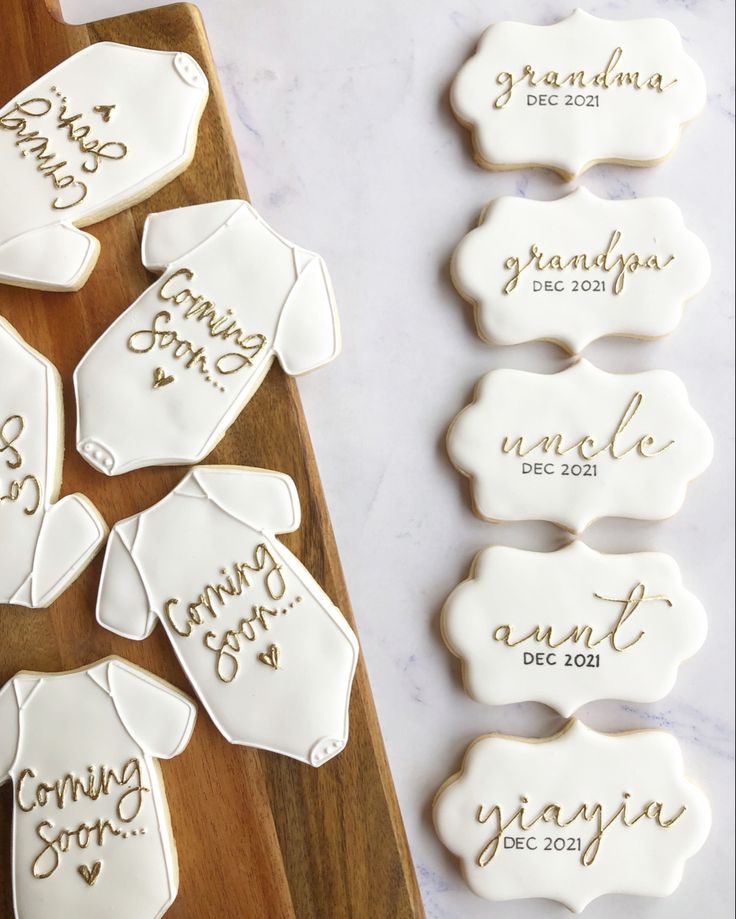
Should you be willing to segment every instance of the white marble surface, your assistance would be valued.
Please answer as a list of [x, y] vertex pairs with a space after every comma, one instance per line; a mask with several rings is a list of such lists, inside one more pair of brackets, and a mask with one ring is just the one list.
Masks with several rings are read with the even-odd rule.
[[[562, 0], [316, 0], [201, 0], [254, 205], [285, 235], [325, 255], [338, 290], [346, 339], [343, 359], [300, 383], [355, 607], [383, 730], [427, 910], [430, 919], [526, 918], [564, 915], [563, 908], [543, 900], [491, 905], [467, 892], [455, 864], [432, 833], [429, 804], [437, 786], [458, 767], [463, 750], [476, 735], [495, 729], [528, 735], [552, 733], [561, 722], [549, 709], [531, 704], [491, 710], [471, 701], [463, 694], [457, 666], [438, 636], [438, 612], [447, 593], [465, 575], [474, 552], [491, 541], [547, 550], [561, 541], [553, 526], [523, 524], [492, 527], [472, 517], [466, 485], [448, 464], [443, 445], [445, 429], [483, 372], [498, 365], [550, 371], [564, 366], [563, 354], [551, 344], [492, 349], [476, 338], [468, 311], [448, 281], [448, 256], [485, 201], [503, 192], [553, 198], [566, 189], [556, 177], [542, 171], [490, 175], [472, 164], [467, 135], [448, 113], [447, 86], [486, 24], [503, 17], [550, 23], [572, 8]], [[721, 917], [733, 915], [733, 427], [733, 4], [728, 0], [594, 0], [586, 9], [614, 19], [656, 14], [673, 20], [707, 75], [709, 105], [670, 160], [654, 169], [594, 168], [582, 181], [597, 194], [620, 197], [661, 193], [678, 201], [691, 228], [707, 241], [715, 269], [707, 290], [692, 302], [677, 333], [658, 343], [619, 341], [596, 343], [585, 354], [610, 371], [664, 367], [678, 371], [717, 438], [717, 460], [694, 486], [679, 517], [661, 524], [601, 521], [584, 535], [594, 547], [617, 551], [662, 549], [679, 559], [688, 585], [706, 603], [712, 632], [702, 653], [684, 665], [673, 695], [655, 706], [594, 704], [582, 711], [585, 721], [604, 730], [664, 726], [681, 738], [689, 774], [706, 788], [714, 805], [715, 825], [705, 849], [688, 865], [680, 891], [667, 901], [609, 896], [587, 909], [589, 919]], [[68, 17], [78, 21], [153, 3], [118, 0], [63, 0]]]

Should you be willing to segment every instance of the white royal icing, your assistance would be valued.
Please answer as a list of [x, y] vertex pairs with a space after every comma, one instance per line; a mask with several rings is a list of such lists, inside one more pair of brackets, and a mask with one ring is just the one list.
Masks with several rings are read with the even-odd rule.
[[622, 162], [640, 165], [653, 164], [667, 156], [677, 144], [682, 126], [699, 115], [706, 101], [705, 81], [699, 66], [685, 53], [679, 33], [672, 24], [659, 18], [619, 21], [600, 19], [578, 9], [565, 19], [547, 27], [506, 21], [491, 26], [482, 36], [476, 53], [461, 69], [452, 86], [451, 102], [458, 119], [472, 129], [476, 157], [487, 168], [518, 168], [529, 165], [545, 165], [569, 179], [598, 162]]
[[349, 696], [358, 658], [358, 641], [345, 619], [297, 558], [276, 539], [275, 534], [295, 531], [300, 525], [299, 501], [293, 481], [287, 475], [260, 469], [212, 466], [193, 469], [170, 495], [148, 511], [118, 524], [111, 535], [104, 564], [96, 615], [101, 625], [129, 639], [144, 640], [160, 620], [186, 673], [219, 730], [230, 742], [263, 748], [318, 766], [340, 753], [347, 743]]
[[685, 862], [702, 847], [710, 831], [711, 815], [706, 796], [684, 776], [682, 755], [676, 739], [663, 731], [644, 731], [621, 734], [601, 734], [573, 719], [557, 736], [536, 740], [498, 735], [481, 736], [467, 750], [461, 772], [446, 782], [434, 801], [434, 823], [441, 841], [460, 859], [464, 878], [476, 895], [498, 901], [538, 896], [558, 901], [578, 913], [593, 900], [610, 892], [665, 897], [679, 886]]
[[56, 674], [21, 672], [0, 690], [0, 782], [10, 779], [13, 787], [13, 846], [14, 903], [16, 919], [49, 919], [50, 915], [83, 919], [160, 919], [177, 896], [178, 867], [162, 779], [154, 758], [171, 758], [185, 750], [196, 720], [196, 708], [182, 693], [122, 659], [110, 658], [82, 670]]
[[442, 632], [449, 647], [463, 662], [463, 677], [467, 692], [476, 700], [494, 706], [530, 700], [543, 702], [568, 717], [587, 702], [613, 698], [643, 703], [659, 700], [673, 688], [679, 664], [696, 653], [705, 641], [707, 623], [704, 608], [683, 586], [679, 568], [669, 556], [654, 553], [602, 554], [577, 541], [555, 552], [542, 553], [497, 546], [486, 548], [476, 557], [471, 576], [454, 590], [442, 610]]
[[47, 607], [79, 576], [98, 551], [107, 533], [104, 521], [88, 499], [78, 494], [67, 496], [58, 502], [63, 454], [63, 412], [60, 377], [51, 363], [28, 345], [6, 321], [0, 318], [0, 602], [36, 608]]
[[455, 467], [470, 478], [475, 511], [491, 521], [538, 519], [552, 521], [571, 531], [580, 532], [597, 518], [609, 516], [659, 520], [676, 514], [684, 500], [688, 484], [705, 470], [713, 457], [713, 441], [708, 427], [690, 405], [683, 382], [667, 370], [617, 375], [606, 372], [581, 359], [565, 370], [551, 375], [504, 369], [486, 374], [477, 385], [474, 402], [459, 414], [448, 432], [448, 452]]
[[198, 463], [214, 448], [258, 388], [276, 356], [287, 374], [301, 374], [327, 363], [339, 353], [341, 342], [335, 299], [326, 266], [320, 256], [296, 246], [279, 236], [246, 201], [233, 200], [189, 207], [149, 216], [143, 237], [143, 262], [151, 270], [163, 274], [102, 336], [80, 363], [75, 374], [78, 410], [77, 444], [82, 456], [103, 473], [114, 475], [144, 466]]
[[96, 264], [100, 248], [98, 240], [78, 229], [110, 216], [146, 198], [187, 168], [194, 154], [198, 126], [208, 95], [208, 80], [199, 66], [188, 54], [153, 51], [103, 41], [79, 51], [0, 108], [0, 169], [4, 178], [0, 190], [0, 283], [53, 290], [79, 290]]
[[681, 211], [671, 200], [659, 198], [604, 201], [582, 187], [555, 201], [540, 201], [517, 197], [502, 197], [491, 202], [482, 215], [480, 225], [462, 240], [453, 257], [453, 278], [458, 291], [475, 306], [479, 335], [492, 343], [508, 345], [539, 339], [554, 340], [571, 353], [578, 352], [595, 339], [609, 334], [653, 338], [672, 332], [680, 320], [684, 303], [705, 287], [710, 271], [710, 260], [703, 242], [685, 227]]

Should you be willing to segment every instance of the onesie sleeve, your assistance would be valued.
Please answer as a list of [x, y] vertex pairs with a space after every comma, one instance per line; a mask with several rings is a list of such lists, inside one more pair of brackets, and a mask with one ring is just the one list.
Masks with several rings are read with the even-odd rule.
[[55, 224], [28, 231], [0, 245], [0, 277], [8, 283], [54, 291], [76, 291], [82, 287], [96, 264], [100, 249], [99, 240], [69, 224]]
[[132, 554], [132, 548], [138, 525], [138, 518], [132, 518], [117, 525], [110, 536], [104, 561], [97, 603], [97, 622], [109, 630], [128, 639], [143, 640], [150, 635], [156, 623], [156, 614], [151, 609], [148, 595], [137, 564]]
[[291, 532], [299, 528], [301, 518], [299, 499], [292, 477], [282, 473], [250, 467], [199, 467], [193, 473], [205, 494], [229, 513], [256, 529], [275, 534]]
[[[317, 368], [333, 360], [341, 351], [341, 335], [334, 292], [329, 274], [322, 258], [302, 250], [294, 250], [299, 269], [298, 278], [282, 310], [275, 340], [275, 351], [284, 370], [291, 375], [298, 375]], [[299, 266], [299, 261], [309, 258], [303, 266]]]
[[0, 690], [0, 785], [6, 780], [16, 758], [19, 739], [19, 712], [17, 700], [14, 690], [12, 680]]
[[232, 217], [243, 205], [244, 201], [230, 200], [186, 207], [149, 215], [144, 226], [142, 245], [142, 262], [149, 271], [160, 272], [201, 244]]
[[101, 516], [88, 499], [81, 495], [69, 495], [50, 507], [44, 516], [33, 569], [31, 599], [33, 608], [46, 608], [78, 577], [98, 552], [107, 534], [107, 528]]
[[168, 759], [181, 753], [189, 742], [196, 720], [196, 706], [188, 697], [164, 681], [120, 659], [111, 663], [109, 671], [110, 691], [120, 717], [131, 736], [147, 754], [157, 758]]

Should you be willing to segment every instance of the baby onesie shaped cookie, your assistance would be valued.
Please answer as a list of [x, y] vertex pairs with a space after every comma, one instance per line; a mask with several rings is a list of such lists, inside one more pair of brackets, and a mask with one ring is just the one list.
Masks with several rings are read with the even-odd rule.
[[713, 439], [704, 421], [691, 407], [682, 381], [667, 370], [617, 375], [603, 371], [581, 359], [557, 374], [539, 374], [507, 369], [490, 372], [477, 384], [474, 401], [457, 416], [450, 428], [447, 441], [449, 456], [457, 469], [470, 478], [474, 508], [479, 516], [490, 521], [535, 519], [552, 521], [573, 532], [580, 532], [596, 519], [609, 516], [659, 520], [676, 514], [684, 500], [688, 483], [702, 473], [712, 460]]
[[109, 658], [75, 672], [50, 674], [21, 672], [0, 690], [0, 781], [12, 780], [14, 800], [12, 839], [15, 919], [48, 919], [53, 916], [81, 919], [160, 919], [175, 899], [178, 887], [178, 867], [163, 783], [155, 758], [173, 758], [186, 748], [194, 726], [197, 710], [186, 696], [162, 681], [119, 658]]
[[104, 521], [88, 499], [78, 494], [67, 496], [57, 502], [60, 487], [63, 457], [63, 411], [60, 376], [51, 363], [27, 344], [6, 321], [0, 318], [0, 602], [36, 608], [47, 607], [80, 575], [98, 551], [108, 532]]
[[50, 290], [69, 291], [83, 287], [97, 260], [100, 248], [98, 240], [79, 229], [111, 216], [145, 199], [185, 170], [194, 156], [199, 121], [208, 97], [208, 80], [199, 66], [188, 54], [155, 51], [102, 41], [77, 52], [0, 108], [0, 168], [3, 179], [0, 189], [0, 283]]
[[707, 838], [711, 823], [710, 808], [704, 793], [685, 777], [681, 751], [675, 738], [662, 731], [650, 730], [619, 734], [602, 734], [573, 719], [553, 738], [531, 739], [492, 734], [478, 738], [467, 750], [461, 772], [451, 777], [438, 792], [433, 807], [435, 827], [441, 840], [460, 860], [465, 881], [478, 896], [497, 901], [539, 896], [561, 902], [576, 914], [597, 897], [614, 892], [662, 897], [671, 894], [679, 885], [686, 860], [698, 852]]
[[706, 615], [700, 602], [683, 587], [679, 569], [673, 559], [659, 553], [603, 554], [577, 541], [555, 552], [535, 552], [500, 546], [485, 548], [475, 559], [470, 579], [459, 585], [448, 598], [442, 613], [442, 634], [451, 651], [463, 660], [463, 678], [468, 695], [485, 704], [500, 705], [525, 701], [541, 701], [568, 717], [587, 702], [604, 699], [653, 702], [665, 696], [675, 684], [679, 663], [694, 655], [704, 643], [707, 629]]
[[684, 303], [705, 287], [710, 271], [710, 260], [703, 242], [685, 227], [681, 211], [667, 198], [603, 200], [581, 187], [558, 200], [542, 201], [518, 197], [501, 197], [491, 202], [483, 212], [479, 226], [463, 239], [453, 256], [452, 277], [459, 292], [474, 305], [479, 336], [495, 344], [509, 345], [541, 339], [554, 341], [571, 353], [579, 352], [594, 339], [611, 334], [653, 339], [671, 332], [680, 320]]
[[253, 468], [212, 466], [193, 469], [170, 495], [148, 511], [118, 524], [111, 535], [104, 564], [97, 613], [100, 624], [126, 638], [144, 640], [160, 620], [188, 677], [219, 730], [232, 743], [255, 746], [319, 766], [342, 751], [347, 742], [349, 698], [358, 658], [358, 641], [345, 619], [297, 558], [275, 538], [275, 534], [295, 531], [300, 525], [300, 506], [293, 481], [284, 474]]
[[672, 24], [659, 18], [619, 21], [600, 19], [579, 9], [550, 27], [503, 21], [486, 29], [475, 54], [463, 65], [452, 86], [451, 103], [458, 120], [471, 129], [476, 160], [487, 169], [509, 169], [540, 165], [556, 171], [567, 181], [600, 161], [652, 166], [669, 155], [679, 140], [681, 128], [699, 114], [706, 101], [705, 81], [699, 66], [685, 53], [679, 33]]
[[322, 258], [292, 244], [274, 232], [246, 201], [233, 200], [189, 207], [150, 216], [146, 222], [142, 247], [145, 266], [162, 275], [102, 336], [82, 360], [75, 374], [78, 410], [78, 448], [85, 459], [105, 474], [115, 475], [145, 466], [197, 463], [211, 452], [258, 388], [276, 356], [286, 373], [299, 375], [331, 361], [340, 351], [339, 324], [331, 282]]

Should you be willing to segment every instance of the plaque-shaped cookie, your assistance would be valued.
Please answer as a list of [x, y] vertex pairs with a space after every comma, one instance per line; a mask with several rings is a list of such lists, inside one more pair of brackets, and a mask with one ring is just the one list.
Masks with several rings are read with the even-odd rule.
[[713, 457], [713, 442], [709, 429], [690, 404], [685, 387], [677, 376], [665, 370], [619, 375], [603, 371], [583, 359], [555, 375], [504, 369], [490, 372], [477, 385], [474, 401], [457, 416], [448, 433], [448, 454], [458, 470], [470, 478], [473, 504], [479, 516], [492, 521], [544, 519], [578, 533], [596, 519], [607, 516], [660, 520], [676, 513], [684, 501], [688, 484], [705, 470]]
[[671, 894], [680, 883], [686, 860], [697, 853], [708, 836], [712, 819], [705, 794], [685, 777], [681, 751], [675, 738], [661, 730], [602, 735], [573, 719], [554, 737], [536, 739], [493, 735], [478, 738], [467, 750], [461, 772], [451, 777], [438, 792], [434, 804], [434, 823], [441, 841], [459, 858], [465, 881], [478, 896], [497, 901], [531, 897], [550, 898], [579, 913], [593, 900], [610, 892], [662, 897]]
[[565, 19], [547, 26], [502, 21], [489, 27], [480, 40], [476, 53], [465, 63], [454, 81], [450, 100], [457, 118], [471, 129], [475, 156], [479, 163], [488, 169], [514, 169], [534, 165], [547, 166], [568, 180], [599, 162], [652, 165], [668, 156], [676, 146], [683, 126], [699, 114], [707, 100], [703, 72], [685, 51], [676, 27], [662, 19], [604, 20], [578, 9]]
[[511, 345], [534, 340], [550, 340], [574, 354], [599, 337], [612, 335], [654, 339], [672, 331], [680, 321], [684, 304], [703, 288], [710, 274], [710, 260], [703, 242], [687, 228], [678, 206], [664, 197], [605, 201], [581, 187], [565, 197], [550, 202], [519, 197], [495, 198], [484, 210], [479, 226], [466, 236], [455, 251], [451, 270], [456, 289], [474, 306], [479, 335], [493, 344]]
[[531, 700], [543, 702], [568, 717], [587, 702], [609, 699], [646, 703], [663, 698], [674, 686], [679, 665], [697, 652], [705, 640], [707, 625], [705, 612], [699, 601], [683, 587], [680, 571], [673, 559], [660, 553], [604, 554], [576, 541], [555, 552], [536, 552], [501, 546], [488, 547], [477, 555], [469, 578], [454, 590], [443, 607], [442, 630], [447, 645], [461, 660], [465, 688], [474, 699], [493, 706]]

